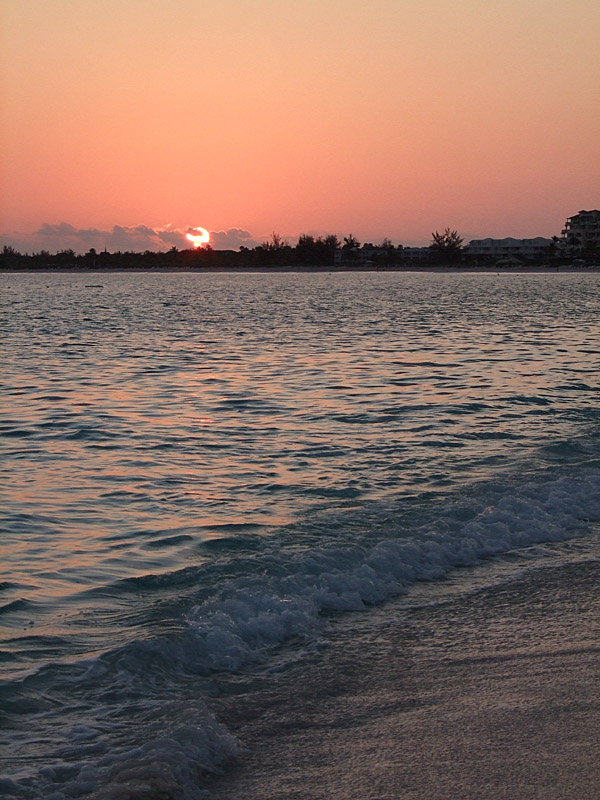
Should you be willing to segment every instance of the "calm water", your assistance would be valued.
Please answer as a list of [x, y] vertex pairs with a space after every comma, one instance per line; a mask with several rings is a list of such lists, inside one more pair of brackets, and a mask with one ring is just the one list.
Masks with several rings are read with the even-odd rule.
[[2, 513], [0, 606], [3, 791], [7, 797], [121, 797], [160, 764], [160, 780], [142, 796], [199, 797], [204, 778], [238, 752], [238, 744], [211, 708], [211, 698], [229, 692], [251, 693], [253, 682], [313, 657], [335, 631], [331, 615], [368, 608], [422, 581], [453, 577], [461, 567], [521, 554], [530, 564], [552, 552], [558, 559], [596, 547], [594, 528], [600, 518], [600, 372], [599, 275], [447, 275], [354, 273], [254, 275], [116, 274], [2, 275], [1, 475]]

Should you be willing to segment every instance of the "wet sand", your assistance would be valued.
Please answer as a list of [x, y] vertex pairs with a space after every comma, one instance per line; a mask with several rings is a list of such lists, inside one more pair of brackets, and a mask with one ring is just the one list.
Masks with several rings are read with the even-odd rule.
[[315, 800], [322, 797], [337, 800], [448, 800], [592, 799], [600, 797], [600, 765], [598, 737], [600, 714], [600, 616], [597, 600], [600, 587], [600, 563], [589, 561], [531, 571], [510, 582], [433, 605], [409, 608], [400, 601], [355, 617], [321, 658], [282, 675], [274, 691], [222, 702], [221, 712], [246, 749], [243, 758], [211, 786], [211, 798], [225, 800]]

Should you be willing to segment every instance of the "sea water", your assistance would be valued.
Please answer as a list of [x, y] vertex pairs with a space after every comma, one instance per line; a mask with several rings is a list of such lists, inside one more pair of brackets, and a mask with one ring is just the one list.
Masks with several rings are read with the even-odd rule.
[[0, 695], [0, 796], [12, 798], [202, 797], [209, 778], [244, 758], [244, 747], [219, 711], [223, 696], [242, 716], [253, 695], [270, 687], [272, 696], [300, 663], [315, 668], [347, 622], [357, 619], [363, 651], [376, 646], [375, 621], [391, 598], [421, 591], [467, 593], [480, 583], [544, 564], [597, 557], [600, 514], [599, 274], [490, 274], [353, 273], [281, 274], [2, 274], [1, 406]]

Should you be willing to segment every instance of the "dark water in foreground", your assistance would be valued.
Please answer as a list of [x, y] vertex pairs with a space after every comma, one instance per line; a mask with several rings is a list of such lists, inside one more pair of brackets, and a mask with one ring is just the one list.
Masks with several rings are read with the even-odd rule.
[[239, 743], [216, 710], [223, 697], [238, 698], [239, 710], [301, 663], [318, 665], [323, 651], [356, 616], [367, 653], [374, 607], [402, 592], [417, 593], [423, 580], [434, 594], [467, 593], [480, 582], [504, 580], [518, 570], [597, 557], [597, 525], [600, 520], [599, 275], [447, 275], [354, 273], [305, 275], [132, 274], [2, 275], [2, 469], [0, 745], [4, 760], [0, 796], [27, 798], [201, 796], [208, 777], [239, 752]]

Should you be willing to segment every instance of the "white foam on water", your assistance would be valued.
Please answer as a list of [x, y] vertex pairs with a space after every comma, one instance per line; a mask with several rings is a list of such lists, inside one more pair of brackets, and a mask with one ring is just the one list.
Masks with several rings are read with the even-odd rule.
[[[440, 579], [452, 570], [540, 543], [559, 542], [581, 535], [600, 519], [600, 471], [594, 469], [570, 477], [532, 482], [505, 491], [491, 504], [473, 499], [469, 519], [461, 524], [448, 506], [439, 508], [434, 521], [408, 530], [396, 530], [388, 523], [389, 536], [372, 545], [342, 545], [343, 529], [335, 544], [301, 549], [281, 545], [252, 556], [252, 572], [220, 581], [213, 598], [186, 610], [187, 628], [176, 635], [133, 642], [65, 672], [65, 668], [54, 677], [63, 692], [73, 691], [89, 699], [87, 707], [78, 710], [75, 702], [71, 727], [62, 730], [62, 744], [35, 770], [12, 771], [0, 784], [0, 793], [9, 798], [46, 798], [53, 800], [87, 796], [118, 799], [167, 797], [188, 800], [199, 797], [205, 776], [217, 772], [238, 750], [235, 740], [198, 698], [195, 713], [191, 718], [180, 686], [199, 685], [207, 676], [228, 673], [265, 659], [278, 646], [294, 638], [316, 636], [324, 612], [358, 611], [398, 594], [416, 582]], [[30, 697], [39, 695], [42, 677], [33, 675], [19, 685]], [[45, 707], [32, 716], [33, 724], [45, 725], [51, 710]]]
[[35, 776], [23, 775], [0, 779], [0, 796], [8, 798], [43, 798], [47, 800], [65, 800], [69, 798], [85, 796], [103, 800], [125, 800], [131, 798], [153, 800], [161, 796], [181, 800], [194, 800], [203, 795], [201, 787], [207, 776], [217, 774], [225, 762], [238, 754], [239, 749], [234, 737], [207, 712], [201, 722], [197, 720], [194, 725], [176, 723], [177, 718], [185, 715], [185, 709], [172, 704], [169, 710], [172, 719], [167, 715], [150, 726], [145, 723], [143, 706], [139, 711], [139, 730], [135, 717], [131, 720], [131, 727], [141, 743], [133, 746], [115, 745], [97, 758], [86, 757], [85, 746], [78, 752], [77, 745], [82, 740], [95, 739], [100, 731], [94, 729], [73, 731], [70, 746], [63, 745], [63, 760], [58, 760], [60, 749], [52, 764], [42, 766]]
[[600, 520], [600, 473], [594, 471], [580, 477], [563, 478], [545, 483], [531, 483], [502, 496], [495, 505], [482, 508], [476, 516], [457, 529], [442, 516], [437, 524], [383, 540], [370, 549], [335, 545], [292, 554], [283, 552], [269, 556], [278, 562], [270, 574], [235, 580], [222, 587], [217, 597], [192, 609], [187, 617], [194, 635], [200, 638], [198, 657], [203, 669], [232, 670], [261, 656], [263, 651], [293, 636], [306, 635], [317, 628], [319, 615], [324, 611], [357, 611], [397, 595], [414, 582], [440, 579], [454, 568], [474, 565], [483, 560], [538, 543], [564, 541], [582, 533], [591, 522]]

